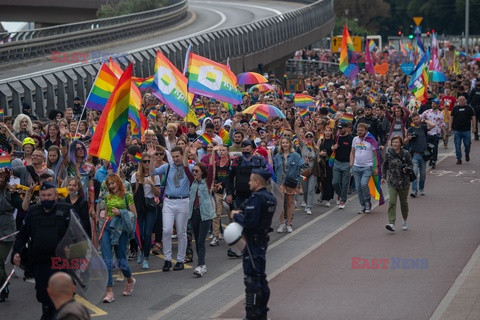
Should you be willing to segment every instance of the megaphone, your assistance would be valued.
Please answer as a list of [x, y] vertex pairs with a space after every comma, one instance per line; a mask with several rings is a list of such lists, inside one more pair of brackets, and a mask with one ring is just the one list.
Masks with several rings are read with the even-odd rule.
[[245, 238], [242, 233], [243, 231], [243, 226], [236, 222], [231, 222], [224, 230], [224, 239], [227, 244], [228, 245], [232, 247], [238, 254], [243, 254], [244, 251], [246, 246], [246, 242]]

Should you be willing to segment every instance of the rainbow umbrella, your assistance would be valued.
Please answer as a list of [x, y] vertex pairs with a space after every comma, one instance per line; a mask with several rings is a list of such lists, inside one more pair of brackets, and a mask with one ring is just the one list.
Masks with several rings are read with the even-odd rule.
[[256, 88], [258, 88], [260, 92], [264, 92], [264, 93], [272, 91], [274, 91], [274, 89], [272, 85], [265, 83], [259, 83], [261, 84], [257, 84], [251, 87], [248, 91], [250, 94]]
[[238, 74], [237, 77], [237, 83], [241, 85], [249, 85], [254, 84], [267, 83], [268, 81], [265, 77], [258, 73], [254, 72], [243, 72], [245, 73]]
[[274, 106], [266, 104], [256, 104], [249, 107], [242, 112], [246, 114], [251, 114], [255, 116], [255, 117], [258, 121], [267, 122], [268, 118], [276, 117], [285, 118], [285, 116], [281, 111], [281, 110]]

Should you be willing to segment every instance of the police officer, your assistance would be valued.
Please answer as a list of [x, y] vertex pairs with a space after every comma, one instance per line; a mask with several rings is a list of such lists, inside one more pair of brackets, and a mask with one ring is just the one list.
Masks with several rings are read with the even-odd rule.
[[266, 264], [266, 254], [269, 238], [268, 233], [272, 231], [271, 226], [272, 219], [276, 208], [276, 200], [272, 194], [266, 189], [267, 183], [271, 176], [270, 172], [265, 169], [257, 168], [252, 170], [249, 181], [250, 190], [253, 192], [246, 202], [243, 211], [235, 210], [231, 211], [231, 218], [236, 222], [243, 226], [243, 231], [247, 244], [247, 249], [243, 256], [244, 281], [246, 288], [246, 297], [245, 301], [246, 309], [246, 319], [267, 319], [267, 313], [269, 309], [267, 306], [270, 294], [265, 272]]
[[63, 238], [67, 230], [70, 219], [70, 211], [73, 207], [69, 204], [65, 203], [58, 203], [58, 194], [54, 184], [45, 181], [41, 186], [39, 193], [40, 203], [30, 207], [24, 221], [24, 224], [19, 233], [15, 241], [13, 248], [13, 262], [16, 266], [20, 266], [22, 259], [20, 253], [28, 241], [29, 249], [29, 258], [35, 281], [36, 287], [36, 295], [37, 299], [42, 305], [42, 315], [41, 320], [50, 320], [55, 310], [52, 302], [47, 293], [48, 280], [51, 275], [58, 270], [52, 270], [52, 257], [55, 257], [55, 251], [58, 244]]
[[[252, 141], [246, 140], [241, 143], [242, 151], [242, 156], [236, 158], [232, 161], [226, 181], [226, 203], [232, 205], [236, 209], [241, 209], [244, 202], [250, 197], [251, 193], [249, 185], [249, 179], [252, 169], [257, 168], [266, 168], [266, 162], [263, 157], [254, 155]], [[229, 249], [227, 253], [228, 257], [235, 257], [239, 258], [241, 256], [236, 254], [233, 250]]]

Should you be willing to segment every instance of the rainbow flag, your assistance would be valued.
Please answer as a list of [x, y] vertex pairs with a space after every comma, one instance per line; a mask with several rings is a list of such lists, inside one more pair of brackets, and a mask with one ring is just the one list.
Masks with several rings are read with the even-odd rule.
[[[369, 73], [373, 75], [375, 74], [374, 65], [370, 54], [370, 50], [368, 49], [366, 49], [365, 52], [365, 70]], [[372, 39], [371, 41], [373, 41]]]
[[189, 97], [187, 89], [187, 79], [158, 49], [156, 59], [154, 81], [152, 85], [152, 93], [183, 119], [189, 111]]
[[229, 103], [225, 102], [222, 102], [223, 105], [225, 109], [229, 112], [231, 116], [233, 116], [235, 112], [233, 108], [233, 105]]
[[201, 114], [197, 115], [197, 119], [200, 121], [203, 121], [206, 117], [205, 113], [201, 112], [203, 113], [199, 113]]
[[313, 144], [309, 141], [307, 141], [306, 144], [308, 151], [313, 151], [314, 149]]
[[204, 110], [204, 106], [202, 102], [200, 101], [195, 101], [194, 105], [195, 107], [195, 112], [203, 112]]
[[340, 118], [340, 122], [353, 122], [354, 116], [353, 114], [347, 113], [343, 113], [342, 117]]
[[93, 136], [94, 132], [95, 132], [96, 126], [93, 126], [89, 128], [89, 135], [92, 136]]
[[206, 146], [208, 146], [212, 141], [212, 137], [210, 137], [207, 133], [203, 133], [202, 135], [197, 138], [197, 140], [201, 142]]
[[229, 136], [229, 132], [223, 128], [219, 131], [218, 136], [221, 138], [224, 145], [231, 146], [232, 144], [232, 142]]
[[[328, 163], [330, 167], [333, 167], [335, 158], [336, 156], [336, 148], [332, 153], [329, 158]], [[339, 134], [337, 133], [335, 141], [335, 144], [338, 144]]]
[[108, 67], [113, 71], [117, 78], [121, 78], [119, 77], [123, 74], [123, 70], [119, 64], [111, 57], [109, 59]]
[[334, 114], [338, 111], [338, 107], [335, 105], [337, 104], [333, 104], [328, 107], [328, 111], [333, 114]]
[[349, 59], [354, 50], [353, 43], [353, 42], [350, 36], [347, 28], [345, 24], [343, 30], [342, 43], [340, 57], [339, 69], [343, 74], [347, 68], [349, 64]]
[[114, 72], [104, 63], [103, 63], [98, 71], [97, 76], [85, 103], [85, 108], [97, 110], [102, 111], [107, 103], [108, 100], [114, 88], [118, 81], [118, 79]]
[[4, 109], [0, 109], [0, 117], [4, 117]]
[[299, 146], [299, 140], [297, 135], [295, 133], [292, 138], [292, 143], [293, 141], [294, 146]]
[[157, 111], [155, 109], [151, 109], [148, 115], [148, 119], [149, 118], [153, 120], [155, 120], [157, 116]]
[[368, 41], [368, 48], [371, 53], [372, 50], [373, 52], [376, 47], [375, 41], [373, 39], [370, 39], [369, 43]]
[[144, 78], [132, 77], [132, 80], [138, 88], [139, 90], [144, 91], [148, 90], [152, 85], [154, 80], [154, 76], [150, 76], [146, 78]]
[[424, 104], [427, 100], [427, 95], [429, 79], [428, 72], [428, 63], [429, 59], [428, 58], [429, 54], [424, 54], [416, 66], [412, 74], [409, 85], [409, 88], [415, 96], [417, 100]]
[[89, 148], [89, 154], [111, 162], [115, 170], [119, 163], [124, 150], [127, 130], [132, 83], [131, 79], [133, 66], [134, 65], [130, 64], [120, 78], [111, 95], [97, 125], [96, 129]]
[[148, 121], [145, 116], [141, 113], [139, 111], [141, 107], [142, 97], [139, 88], [135, 85], [133, 81], [132, 81], [130, 94], [128, 114], [128, 118], [131, 126], [132, 135], [141, 138], [141, 133], [148, 128]]
[[242, 94], [236, 88], [237, 80], [235, 74], [226, 66], [190, 52], [188, 67], [188, 91], [192, 93], [197, 94], [222, 101], [230, 103], [234, 105], [242, 104]]
[[319, 90], [326, 91], [327, 89], [325, 85], [323, 84], [319, 86]]
[[3, 155], [0, 156], [0, 168], [11, 168], [11, 161], [10, 156], [7, 152], [7, 154]]
[[377, 141], [371, 133], [368, 133], [364, 140], [367, 142], [369, 142], [376, 151], [376, 156], [373, 157], [374, 163], [373, 169], [377, 168], [377, 175], [373, 174], [371, 176], [368, 184], [371, 196], [376, 200], [379, 200], [379, 205], [383, 205], [385, 201], [384, 202], [384, 198], [380, 183], [382, 174], [381, 171], [381, 157]]
[[134, 155], [133, 160], [138, 163], [140, 162], [142, 158], [142, 154], [138, 152]]
[[308, 95], [302, 94], [295, 94], [294, 101], [295, 107], [306, 108], [311, 106], [315, 106], [315, 103], [312, 97]]
[[304, 117], [308, 116], [308, 109], [306, 108], [302, 109], [300, 109], [300, 115], [302, 118], [306, 118]]

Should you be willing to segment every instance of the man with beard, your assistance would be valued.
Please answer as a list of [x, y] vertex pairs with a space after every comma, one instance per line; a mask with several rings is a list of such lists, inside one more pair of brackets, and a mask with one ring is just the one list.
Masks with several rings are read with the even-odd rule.
[[440, 100], [434, 99], [431, 104], [431, 109], [427, 110], [420, 116], [421, 120], [427, 120], [435, 124], [435, 127], [428, 131], [427, 136], [427, 143], [430, 143], [434, 145], [432, 157], [431, 158], [429, 164], [432, 169], [435, 169], [438, 156], [438, 144], [441, 136], [446, 134], [446, 128], [443, 113], [439, 109]]
[[383, 132], [381, 123], [378, 118], [376, 118], [373, 114], [373, 110], [371, 105], [367, 104], [365, 107], [364, 112], [364, 116], [360, 117], [357, 122], [356, 125], [360, 124], [361, 123], [365, 123], [367, 126], [367, 130], [374, 136], [376, 140], [381, 142], [385, 140], [385, 132]]
[[[41, 203], [31, 206], [29, 209], [23, 225], [14, 243], [12, 255], [12, 261], [17, 267], [22, 263], [28, 263], [22, 259], [30, 260], [32, 270], [34, 275], [37, 300], [42, 304], [42, 315], [41, 320], [50, 320], [55, 310], [54, 306], [47, 292], [48, 281], [51, 275], [60, 270], [56, 269], [52, 269], [52, 260], [55, 256], [55, 251], [58, 244], [63, 238], [68, 228], [70, 220], [70, 212], [73, 208], [70, 204], [58, 202], [58, 194], [54, 185], [49, 182], [44, 182], [41, 186], [39, 193]], [[27, 243], [29, 248], [27, 256], [19, 256]]]

